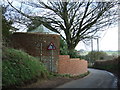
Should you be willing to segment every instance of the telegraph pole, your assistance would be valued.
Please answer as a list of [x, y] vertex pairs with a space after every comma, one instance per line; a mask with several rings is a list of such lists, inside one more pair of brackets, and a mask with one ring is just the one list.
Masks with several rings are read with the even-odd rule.
[[[99, 37], [95, 38], [97, 39], [97, 52], [99, 52]], [[97, 59], [99, 59], [99, 55], [97, 55]]]
[[97, 38], [97, 50], [99, 53], [99, 38]]
[[92, 65], [93, 61], [93, 57], [92, 59], [93, 55], [92, 56], [93, 48], [93, 40], [91, 36], [91, 52], [90, 61]]
[[91, 36], [91, 51], [93, 51], [93, 40]]

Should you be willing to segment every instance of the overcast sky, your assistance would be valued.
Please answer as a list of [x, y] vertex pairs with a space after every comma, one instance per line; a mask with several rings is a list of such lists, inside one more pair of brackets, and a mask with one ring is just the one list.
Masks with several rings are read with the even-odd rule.
[[[115, 51], [118, 50], [118, 27], [114, 27], [109, 29], [104, 33], [103, 34], [105, 35], [101, 35], [105, 37], [101, 37], [99, 40], [99, 50], [103, 50], [101, 51], [107, 50], [111, 50]], [[91, 46], [90, 45], [88, 46], [84, 44], [82, 42], [78, 44], [76, 48], [76, 50], [84, 49], [85, 50], [91, 50]], [[97, 40], [94, 40], [94, 45], [93, 46], [94, 50], [97, 50]]]

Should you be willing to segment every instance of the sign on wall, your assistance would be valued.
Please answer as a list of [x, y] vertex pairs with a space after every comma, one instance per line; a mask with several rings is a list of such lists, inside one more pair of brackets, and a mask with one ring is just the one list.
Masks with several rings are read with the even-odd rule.
[[50, 71], [53, 71], [53, 57], [54, 59], [53, 54], [53, 50], [57, 50], [56, 49], [55, 45], [51, 42], [48, 46], [47, 49], [50, 50], [51, 50], [51, 54], [50, 67]]
[[51, 42], [48, 46], [48, 48], [46, 49], [51, 50], [56, 50], [56, 49], [55, 45]]

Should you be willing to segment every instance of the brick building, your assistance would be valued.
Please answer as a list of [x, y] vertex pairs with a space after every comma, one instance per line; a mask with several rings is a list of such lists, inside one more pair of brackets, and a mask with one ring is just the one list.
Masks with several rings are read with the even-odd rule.
[[[49, 71], [57, 72], [57, 67], [59, 56], [59, 39], [60, 39], [59, 35], [53, 34], [49, 34], [37, 33], [39, 32], [35, 33], [26, 33], [21, 32], [17, 33], [14, 33], [11, 38], [12, 43], [12, 47], [16, 49], [21, 49], [28, 53], [29, 54], [33, 56], [38, 57], [40, 58], [40, 62], [41, 61], [45, 64]], [[54, 50], [49, 49], [49, 48], [51, 44], [51, 42], [54, 46], [53, 48]]]

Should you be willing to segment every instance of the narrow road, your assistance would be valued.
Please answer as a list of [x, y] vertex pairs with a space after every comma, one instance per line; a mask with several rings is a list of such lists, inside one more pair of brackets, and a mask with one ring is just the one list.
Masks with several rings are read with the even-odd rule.
[[117, 88], [117, 79], [112, 73], [102, 70], [93, 69], [89, 69], [90, 73], [89, 75], [81, 79], [75, 80], [67, 83], [56, 88]]

